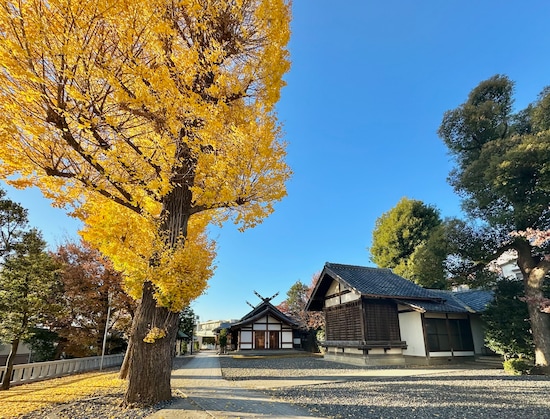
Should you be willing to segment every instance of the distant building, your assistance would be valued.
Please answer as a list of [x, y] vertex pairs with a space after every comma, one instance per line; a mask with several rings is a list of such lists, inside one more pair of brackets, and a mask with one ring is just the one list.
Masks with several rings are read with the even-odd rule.
[[262, 302], [256, 306], [240, 320], [231, 324], [230, 330], [234, 349], [241, 350], [277, 350], [301, 348], [301, 334], [298, 323], [283, 313], [270, 303], [271, 298], [262, 298]]
[[[20, 342], [14, 363], [17, 364], [22, 364], [29, 363], [31, 359], [31, 349], [25, 342]], [[11, 345], [7, 344], [0, 344], [0, 366], [5, 366], [11, 349]]]
[[232, 323], [239, 321], [233, 318], [232, 320], [210, 320], [203, 322], [197, 323], [194, 336], [195, 340], [199, 342], [199, 349], [217, 349], [217, 339], [216, 337], [218, 329], [228, 327]]
[[515, 251], [510, 251], [505, 253], [501, 256], [495, 261], [496, 265], [501, 269], [502, 276], [508, 279], [512, 279], [523, 280], [523, 277], [519, 268], [517, 264], [517, 255]]

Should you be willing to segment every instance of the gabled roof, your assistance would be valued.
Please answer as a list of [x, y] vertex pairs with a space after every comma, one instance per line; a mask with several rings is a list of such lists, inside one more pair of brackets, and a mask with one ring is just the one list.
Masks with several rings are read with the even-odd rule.
[[429, 290], [421, 287], [408, 280], [393, 273], [390, 269], [386, 269], [329, 263], [327, 262], [324, 267], [319, 280], [308, 302], [306, 309], [314, 311], [317, 310], [322, 310], [325, 296], [333, 280], [336, 280], [365, 297], [378, 298], [397, 298], [411, 300], [417, 300], [440, 301], [441, 297], [433, 293]]
[[392, 299], [400, 304], [410, 306], [413, 310], [424, 312], [471, 313], [483, 312], [486, 306], [493, 298], [493, 292], [482, 290], [472, 290], [457, 292], [441, 290], [426, 289], [412, 282], [393, 273], [390, 269], [386, 269], [326, 263], [319, 280], [307, 304], [306, 309], [311, 311], [322, 310], [326, 293], [334, 279], [342, 284], [367, 298], [379, 298]]
[[298, 327], [298, 324], [294, 320], [287, 316], [279, 310], [268, 301], [263, 301], [247, 314], [237, 322], [232, 324], [230, 328], [240, 328], [256, 321], [268, 315], [274, 317], [280, 321], [294, 327]]

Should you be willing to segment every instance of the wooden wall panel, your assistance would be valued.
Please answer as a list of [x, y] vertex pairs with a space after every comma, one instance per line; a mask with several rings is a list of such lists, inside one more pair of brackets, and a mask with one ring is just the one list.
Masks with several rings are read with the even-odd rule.
[[326, 320], [326, 340], [342, 341], [351, 340], [363, 340], [361, 323], [362, 321], [362, 316], [361, 301], [359, 300], [353, 302], [337, 306], [327, 308], [325, 312]]
[[367, 341], [381, 341], [385, 340], [389, 341], [400, 340], [400, 333], [397, 306], [395, 303], [389, 301], [371, 300], [364, 300], [365, 304]]

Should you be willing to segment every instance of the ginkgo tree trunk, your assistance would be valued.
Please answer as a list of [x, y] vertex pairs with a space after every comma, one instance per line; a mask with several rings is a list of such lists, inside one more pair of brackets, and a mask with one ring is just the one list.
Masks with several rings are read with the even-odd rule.
[[140, 302], [133, 323], [126, 404], [149, 404], [170, 398], [170, 369], [179, 311], [203, 292], [213, 269], [214, 245], [205, 235], [207, 225], [231, 219], [243, 228], [254, 226], [273, 211], [273, 203], [285, 196], [285, 182], [290, 175], [275, 109], [289, 64], [286, 47], [289, 37], [290, 4], [288, 0], [101, 0], [21, 0], [2, 2], [0, 13], [0, 98], [1, 176], [19, 187], [36, 186], [58, 206], [67, 207], [84, 222], [83, 237], [108, 256], [125, 277], [125, 289]]

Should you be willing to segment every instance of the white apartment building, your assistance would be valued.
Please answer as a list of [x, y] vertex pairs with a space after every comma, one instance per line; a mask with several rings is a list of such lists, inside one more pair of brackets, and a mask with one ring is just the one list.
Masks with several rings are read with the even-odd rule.
[[195, 329], [194, 340], [199, 342], [199, 349], [216, 349], [216, 335], [215, 330], [221, 326], [225, 326], [229, 327], [230, 324], [239, 321], [235, 319], [229, 320], [210, 320], [203, 322], [198, 322]]

